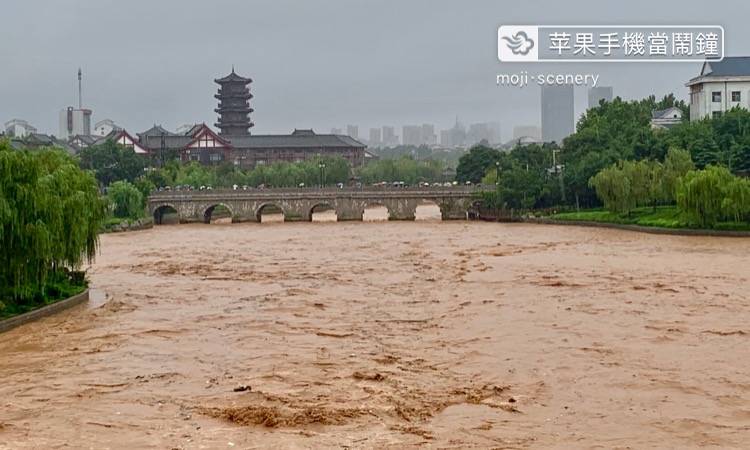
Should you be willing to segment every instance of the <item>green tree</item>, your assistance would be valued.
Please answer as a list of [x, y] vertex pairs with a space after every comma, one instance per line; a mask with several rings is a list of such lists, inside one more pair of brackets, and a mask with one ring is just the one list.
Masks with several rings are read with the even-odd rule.
[[132, 182], [144, 173], [144, 169], [147, 164], [147, 160], [142, 156], [135, 153], [133, 149], [117, 144], [110, 140], [100, 144], [91, 146], [83, 149], [79, 155], [81, 168], [94, 171], [95, 175], [101, 186], [106, 186], [115, 181], [123, 180]]
[[76, 161], [63, 152], [52, 149], [41, 149], [33, 152], [13, 150], [6, 141], [0, 141], [0, 249], [0, 300], [8, 305], [22, 306], [46, 298], [51, 288], [49, 284], [53, 278], [64, 277], [66, 269], [78, 269], [84, 260], [93, 260], [98, 244], [98, 234], [106, 214], [106, 206], [99, 195], [96, 181], [92, 174], [80, 170]]
[[126, 181], [117, 181], [108, 186], [107, 191], [107, 197], [111, 205], [112, 210], [115, 217], [122, 218], [136, 219], [143, 216], [144, 210], [143, 195], [139, 189], [134, 185]]
[[727, 217], [734, 221], [739, 222], [750, 218], [750, 179], [736, 177], [724, 188], [724, 198], [722, 201], [722, 207]]
[[397, 159], [384, 159], [372, 162], [362, 168], [357, 172], [363, 182], [367, 184], [375, 183], [384, 181], [387, 182], [402, 181], [408, 184], [415, 184], [419, 182], [437, 182], [443, 180], [443, 162], [434, 160], [416, 160], [408, 156], [404, 156]]
[[473, 183], [480, 183], [489, 168], [494, 166], [495, 161], [499, 160], [500, 152], [492, 148], [481, 145], [473, 146], [465, 155], [460, 158], [456, 171], [456, 179], [462, 183], [469, 181]]
[[725, 201], [727, 188], [732, 183], [734, 178], [730, 171], [724, 167], [714, 166], [709, 166], [702, 170], [690, 171], [678, 181], [676, 196], [678, 206], [690, 222], [705, 227], [712, 228], [720, 221], [728, 215]]
[[629, 215], [632, 210], [641, 205], [655, 204], [660, 197], [661, 187], [661, 181], [659, 177], [662, 167], [660, 163], [647, 161], [631, 161], [623, 160], [602, 170], [590, 179], [590, 184], [595, 190], [597, 195], [608, 210], [624, 215]]
[[663, 201], [671, 203], [675, 201], [675, 193], [678, 180], [690, 171], [694, 170], [695, 166], [689, 152], [685, 150], [677, 148], [670, 148], [665, 158], [661, 177], [663, 189], [662, 195]]

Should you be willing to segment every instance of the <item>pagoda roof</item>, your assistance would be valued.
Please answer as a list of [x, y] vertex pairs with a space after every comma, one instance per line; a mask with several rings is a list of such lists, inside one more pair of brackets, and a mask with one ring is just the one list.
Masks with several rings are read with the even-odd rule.
[[216, 79], [214, 81], [219, 84], [223, 83], [232, 82], [241, 82], [246, 84], [252, 82], [252, 79], [243, 77], [235, 73], [234, 69], [232, 69], [232, 72], [228, 75], [222, 78]]

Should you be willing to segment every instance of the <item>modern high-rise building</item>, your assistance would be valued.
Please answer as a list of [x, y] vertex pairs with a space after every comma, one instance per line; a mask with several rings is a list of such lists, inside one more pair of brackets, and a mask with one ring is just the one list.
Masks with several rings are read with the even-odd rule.
[[402, 127], [402, 141], [403, 145], [418, 146], [423, 143], [422, 134], [422, 127], [418, 125], [406, 125]]
[[369, 131], [369, 145], [372, 146], [378, 146], [382, 144], [382, 136], [381, 129], [379, 128], [370, 128]]
[[354, 139], [358, 139], [359, 136], [358, 131], [358, 126], [354, 125], [347, 125], [346, 128], [347, 132], [346, 134]]
[[574, 89], [573, 85], [544, 85], [541, 89], [541, 112], [542, 138], [544, 142], [554, 142], [561, 144], [564, 138], [568, 136], [574, 132]]
[[600, 101], [603, 100], [607, 102], [611, 102], [613, 98], [613, 88], [610, 86], [601, 86], [599, 87], [593, 87], [588, 90], [588, 109], [590, 109], [599, 106]]
[[467, 144], [472, 145], [476, 144], [484, 140], [491, 144], [496, 144], [501, 142], [500, 129], [500, 124], [497, 122], [488, 122], [484, 123], [476, 123], [470, 125], [467, 135]]
[[394, 146], [398, 145], [398, 136], [395, 135], [395, 131], [394, 127], [390, 126], [382, 126], [382, 139], [383, 145], [388, 146]]
[[454, 126], [450, 129], [441, 131], [441, 145], [448, 147], [461, 147], [466, 145], [467, 135], [466, 130], [463, 124], [458, 121], [457, 117]]
[[343, 133], [342, 129], [340, 128], [331, 128], [331, 134], [336, 135], [342, 135]]
[[437, 144], [437, 137], [435, 133], [435, 128], [433, 124], [422, 124], [422, 137], [423, 143], [429, 145], [433, 145]]

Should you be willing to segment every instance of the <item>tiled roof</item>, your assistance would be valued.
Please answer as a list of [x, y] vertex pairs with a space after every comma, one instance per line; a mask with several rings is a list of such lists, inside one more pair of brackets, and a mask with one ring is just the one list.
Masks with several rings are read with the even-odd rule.
[[139, 137], [150, 136], [161, 136], [162, 134], [167, 135], [175, 135], [175, 133], [170, 132], [159, 125], [154, 125], [153, 127], [145, 131], [137, 134]]
[[235, 148], [298, 148], [302, 147], [313, 148], [367, 147], [362, 143], [348, 136], [327, 134], [308, 134], [308, 132], [299, 133], [299, 129], [297, 134], [285, 135], [261, 135], [239, 136], [225, 136]]
[[666, 109], [660, 110], [656, 110], [652, 111], [652, 119], [673, 119], [672, 115], [674, 115], [673, 111], [678, 113], [681, 118], [682, 114], [682, 109], [675, 107], [671, 107]]
[[[165, 149], [180, 149], [185, 147], [193, 139], [192, 136], [186, 135], [177, 135], [171, 134], [169, 135], [164, 135]], [[149, 149], [153, 150], [157, 150], [161, 149], [161, 135], [157, 135], [155, 136], [139, 134], [140, 140], [139, 139], [140, 144]]]
[[713, 77], [738, 76], [750, 76], [750, 57], [726, 57], [720, 61], [705, 61], [703, 69], [702, 76]]

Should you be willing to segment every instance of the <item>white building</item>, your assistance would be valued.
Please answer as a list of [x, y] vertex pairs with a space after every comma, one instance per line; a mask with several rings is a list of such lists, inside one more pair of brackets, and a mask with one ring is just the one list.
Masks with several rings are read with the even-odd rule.
[[29, 124], [27, 121], [19, 119], [12, 119], [4, 124], [5, 126], [5, 131], [8, 136], [20, 138], [24, 138], [30, 134], [37, 132], [37, 129]]
[[726, 57], [721, 61], [704, 61], [700, 75], [690, 80], [686, 85], [690, 90], [690, 120], [698, 120], [708, 117], [715, 117], [735, 107], [750, 109], [750, 57]]
[[683, 113], [681, 109], [677, 107], [671, 107], [666, 109], [654, 111], [652, 113], [651, 125], [652, 129], [668, 129], [682, 122], [683, 117]]
[[117, 125], [110, 119], [105, 119], [100, 121], [95, 124], [93, 134], [97, 136], [106, 136], [115, 131], [119, 131], [123, 129]]
[[60, 112], [60, 125], [58, 139], [68, 140], [72, 136], [80, 135], [89, 136], [91, 135], [91, 119], [92, 111], [88, 109], [68, 107]]

